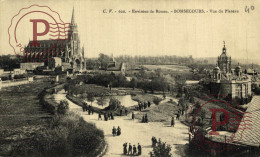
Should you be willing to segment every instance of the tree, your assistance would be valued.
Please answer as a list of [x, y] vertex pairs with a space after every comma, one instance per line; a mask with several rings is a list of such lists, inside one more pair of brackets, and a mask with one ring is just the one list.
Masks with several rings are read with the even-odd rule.
[[109, 103], [109, 109], [111, 110], [115, 110], [120, 107], [121, 103], [119, 100], [113, 97], [111, 97]]
[[110, 57], [109, 56], [102, 53], [100, 53], [99, 56], [98, 60], [101, 64], [101, 68], [106, 70], [108, 68], [108, 64], [110, 60]]
[[175, 77], [175, 85], [177, 89], [177, 97], [181, 97], [184, 91], [183, 88], [186, 82], [186, 79], [179, 75], [178, 75], [176, 76]]
[[87, 99], [90, 103], [91, 101], [91, 105], [92, 107], [92, 102], [95, 100], [94, 95], [93, 93], [88, 93], [87, 95]]
[[107, 98], [104, 96], [100, 96], [100, 97], [95, 100], [97, 100], [97, 104], [103, 107], [104, 104], [106, 104]]
[[137, 87], [137, 82], [135, 78], [132, 78], [130, 82], [130, 87], [134, 89], [133, 90]]

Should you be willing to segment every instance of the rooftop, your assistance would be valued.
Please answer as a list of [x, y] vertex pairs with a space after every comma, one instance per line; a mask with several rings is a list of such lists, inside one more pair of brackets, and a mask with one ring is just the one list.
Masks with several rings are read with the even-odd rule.
[[243, 117], [243, 121], [241, 121], [238, 129], [236, 133], [235, 134], [235, 141], [243, 145], [250, 146], [259, 147], [260, 145], [260, 122], [259, 118], [260, 114], [260, 96], [254, 96], [252, 100], [248, 105], [249, 106], [245, 113]]

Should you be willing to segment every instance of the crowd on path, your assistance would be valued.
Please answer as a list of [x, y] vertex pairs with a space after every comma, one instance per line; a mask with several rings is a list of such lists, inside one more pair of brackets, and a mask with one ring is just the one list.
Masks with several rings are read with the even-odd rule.
[[89, 116], [91, 113], [93, 115], [94, 114], [94, 110], [92, 106], [87, 104], [85, 101], [82, 106], [82, 108], [83, 112], [87, 111], [86, 112], [88, 111]]
[[[127, 142], [123, 144], [123, 154], [125, 155], [129, 155], [134, 156], [132, 155], [137, 156], [142, 155], [142, 148], [140, 144], [138, 142], [137, 148], [136, 145], [134, 145], [132, 146], [130, 142], [129, 144], [129, 146]], [[127, 145], [128, 145], [128, 149], [127, 150]]]
[[145, 102], [139, 102], [138, 104], [138, 108], [137, 106], [136, 110], [142, 111], [142, 110], [150, 107], [151, 106], [151, 102], [149, 101]]

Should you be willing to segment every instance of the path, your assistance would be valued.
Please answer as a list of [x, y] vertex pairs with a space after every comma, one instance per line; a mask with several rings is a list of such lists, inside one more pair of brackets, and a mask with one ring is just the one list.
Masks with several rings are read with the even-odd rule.
[[[95, 112], [94, 115], [87, 115], [87, 112], [83, 112], [81, 107], [68, 100], [67, 100], [69, 104], [70, 110], [75, 112], [80, 115], [88, 122], [94, 123], [98, 128], [104, 131], [105, 139], [108, 144], [108, 149], [105, 157], [115, 157], [122, 156], [123, 150], [123, 143], [127, 142], [137, 146], [138, 142], [142, 145], [142, 157], [149, 157], [149, 152], [152, 151], [151, 140], [152, 136], [154, 136], [158, 139], [159, 137], [164, 142], [172, 146], [172, 155], [175, 157], [181, 155], [176, 154], [176, 150], [175, 145], [188, 143], [187, 127], [178, 121], [175, 121], [175, 127], [170, 127], [170, 121], [166, 126], [162, 123], [158, 122], [141, 123], [137, 120], [131, 120], [131, 115], [120, 117], [115, 117], [115, 120], [104, 121], [102, 120], [97, 120], [98, 116]], [[112, 128], [113, 126], [117, 127], [117, 125], [121, 127], [122, 134], [120, 136], [112, 137]], [[59, 102], [61, 100], [66, 99], [66, 95], [65, 95], [64, 91], [60, 91], [55, 96], [55, 100]]]

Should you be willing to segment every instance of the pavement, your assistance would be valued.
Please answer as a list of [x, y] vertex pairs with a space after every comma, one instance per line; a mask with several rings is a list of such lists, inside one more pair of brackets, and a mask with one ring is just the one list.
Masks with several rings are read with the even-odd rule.
[[[142, 147], [142, 157], [150, 157], [149, 152], [153, 151], [152, 150], [152, 143], [151, 139], [153, 136], [168, 144], [170, 144], [172, 148], [171, 152], [173, 157], [182, 156], [181, 151], [179, 146], [182, 146], [188, 143], [188, 127], [181, 123], [177, 119], [175, 122], [175, 126], [173, 127], [170, 126], [170, 122], [165, 123], [159, 122], [140, 123], [139, 120], [131, 120], [131, 115], [119, 117], [117, 115], [114, 120], [105, 121], [104, 120], [98, 120], [98, 114], [94, 113], [93, 115], [88, 115], [87, 112], [83, 112], [81, 107], [75, 104], [66, 98], [66, 94], [63, 90], [55, 94], [55, 100], [59, 102], [61, 100], [67, 100], [69, 104], [69, 109], [74, 112], [83, 117], [86, 122], [93, 123], [97, 126], [96, 127], [104, 131], [105, 139], [108, 145], [107, 153], [103, 157], [118, 157], [123, 156], [123, 144], [126, 142], [137, 146], [139, 142]], [[121, 130], [121, 136], [112, 136], [112, 130], [113, 126], [117, 127], [120, 126]]]

